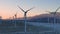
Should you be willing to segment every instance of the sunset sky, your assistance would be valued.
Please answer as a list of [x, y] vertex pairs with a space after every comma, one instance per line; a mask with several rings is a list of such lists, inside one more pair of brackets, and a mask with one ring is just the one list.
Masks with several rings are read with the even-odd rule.
[[36, 7], [35, 8], [28, 12], [27, 15], [28, 16], [30, 17], [33, 16], [45, 13], [48, 13], [44, 11], [55, 11], [59, 6], [60, 8], [60, 0], [0, 0], [0, 17], [1, 15], [3, 19], [5, 19], [11, 17], [17, 12], [18, 13], [17, 16], [19, 17], [23, 17], [23, 12], [16, 6], [18, 5], [25, 10], [27, 10], [32, 7]]

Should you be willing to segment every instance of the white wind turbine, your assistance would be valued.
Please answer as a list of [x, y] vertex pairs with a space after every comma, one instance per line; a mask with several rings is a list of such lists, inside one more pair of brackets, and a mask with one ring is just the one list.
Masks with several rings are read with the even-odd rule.
[[[17, 19], [17, 11], [16, 14], [13, 16], [15, 16], [15, 20], [18, 20]], [[15, 22], [15, 28], [16, 26], [16, 21]]]
[[15, 28], [16, 26], [16, 22], [17, 16], [17, 12], [16, 12], [13, 17], [13, 19], [15, 23]]
[[57, 11], [60, 9], [60, 7], [58, 7], [55, 12], [50, 12], [48, 13], [55, 15], [53, 16], [54, 18], [54, 25], [56, 21], [55, 19]]
[[18, 8], [22, 10], [24, 13], [24, 17], [25, 27], [25, 31], [26, 33], [26, 29], [27, 17], [27, 12], [33, 9], [34, 7], [27, 10], [26, 11], [22, 9], [22, 8], [18, 6]]

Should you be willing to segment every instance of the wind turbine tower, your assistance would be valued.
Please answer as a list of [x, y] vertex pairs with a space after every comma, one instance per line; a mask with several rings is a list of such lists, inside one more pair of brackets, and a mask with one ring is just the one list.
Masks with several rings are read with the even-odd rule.
[[25, 31], [26, 33], [26, 29], [27, 17], [27, 12], [33, 9], [34, 8], [31, 8], [27, 10], [26, 11], [22, 9], [22, 8], [18, 6], [18, 8], [22, 10], [24, 13], [24, 17], [25, 27]]

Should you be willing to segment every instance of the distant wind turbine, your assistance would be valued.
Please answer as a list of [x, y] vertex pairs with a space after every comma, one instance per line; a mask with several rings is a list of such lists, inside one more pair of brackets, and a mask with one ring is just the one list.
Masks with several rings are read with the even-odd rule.
[[17, 18], [17, 11], [15, 15], [14, 14], [16, 20]]
[[[17, 18], [17, 11], [16, 14], [14, 15], [15, 17], [15, 21]], [[16, 20], [15, 22], [15, 28], [16, 26]]]
[[26, 11], [22, 9], [22, 8], [18, 6], [18, 8], [22, 10], [24, 12], [24, 16], [25, 26], [25, 31], [26, 33], [26, 28], [27, 16], [27, 12], [33, 9], [34, 7], [27, 10]]
[[13, 15], [13, 19], [17, 19], [17, 12]]
[[16, 22], [17, 16], [17, 12], [13, 15], [13, 19], [15, 23], [15, 28], [16, 26]]
[[58, 7], [55, 12], [49, 12], [49, 13], [54, 15], [54, 25], [56, 21], [55, 18], [57, 12], [60, 8], [60, 7]]

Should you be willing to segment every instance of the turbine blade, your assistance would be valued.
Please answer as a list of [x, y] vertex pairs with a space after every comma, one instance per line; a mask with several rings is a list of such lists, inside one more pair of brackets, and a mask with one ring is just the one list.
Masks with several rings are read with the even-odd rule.
[[46, 11], [46, 12], [51, 13], [50, 11]]
[[22, 8], [18, 6], [18, 8], [22, 10], [24, 12], [25, 12]]
[[58, 7], [55, 12], [57, 12], [60, 8], [60, 7]]
[[56, 12], [45, 11], [48, 12], [50, 14], [54, 14]]
[[25, 12], [27, 12], [33, 9], [34, 7], [29, 9]]
[[58, 7], [55, 12], [56, 15], [57, 12], [60, 8], [60, 7]]

